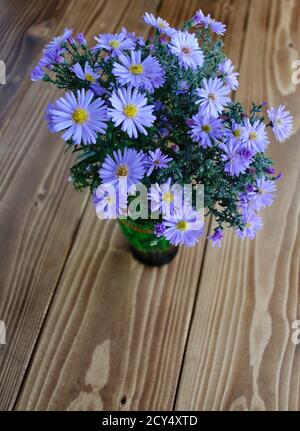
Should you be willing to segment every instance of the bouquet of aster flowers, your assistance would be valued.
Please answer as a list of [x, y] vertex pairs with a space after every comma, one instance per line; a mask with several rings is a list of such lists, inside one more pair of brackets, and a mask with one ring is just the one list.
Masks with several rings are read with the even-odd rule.
[[[128, 219], [136, 226], [145, 227], [156, 239], [153, 246], [161, 241], [174, 245], [194, 246], [204, 232], [204, 221], [200, 214], [213, 215], [215, 222], [215, 232], [209, 237], [214, 245], [220, 245], [225, 227], [232, 227], [239, 237], [253, 239], [263, 223], [257, 211], [272, 204], [280, 174], [276, 174], [272, 161], [265, 153], [269, 143], [266, 127], [271, 128], [279, 142], [291, 136], [293, 125], [291, 114], [282, 106], [267, 110], [268, 122], [262, 117], [266, 104], [253, 105], [247, 115], [242, 105], [232, 100], [231, 93], [238, 88], [238, 76], [231, 61], [224, 55], [221, 37], [226, 32], [226, 26], [199, 11], [179, 29], [173, 28], [164, 20], [146, 12], [142, 20], [154, 29], [148, 38], [139, 37], [123, 28], [119, 34], [101, 34], [95, 37], [96, 44], [90, 49], [83, 34], [74, 35], [72, 30], [66, 29], [63, 35], [55, 38], [44, 48], [42, 58], [32, 72], [32, 81], [42, 80], [53, 84], [66, 92], [54, 104], [50, 103], [46, 111], [46, 117], [51, 133], [61, 133], [68, 149], [78, 155], [69, 179], [78, 190], [89, 188], [98, 217]], [[200, 184], [204, 187], [202, 207], [197, 199]], [[190, 186], [189, 192], [184, 194], [185, 186]]]

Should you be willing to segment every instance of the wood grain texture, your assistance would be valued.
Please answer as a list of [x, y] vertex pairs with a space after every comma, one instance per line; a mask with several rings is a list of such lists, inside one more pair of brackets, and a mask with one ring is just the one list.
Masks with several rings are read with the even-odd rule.
[[[101, 223], [96, 219], [93, 209], [89, 207], [82, 220], [78, 235], [67, 263], [37, 348], [24, 386], [17, 404], [17, 409], [33, 410], [72, 410], [171, 409], [174, 405], [185, 345], [197, 289], [203, 254], [205, 239], [193, 250], [181, 250], [180, 254], [170, 266], [160, 269], [148, 269], [134, 261], [128, 252], [126, 244], [112, 223]], [[221, 1], [211, 3], [195, 1], [176, 2], [177, 9], [171, 0], [164, 0], [158, 13], [170, 20], [174, 25], [188, 17], [201, 5], [216, 16], [226, 13], [233, 2]], [[244, 2], [244, 7], [238, 7], [240, 30], [242, 34], [248, 6]], [[236, 25], [236, 16], [232, 14], [227, 23]], [[141, 4], [139, 15], [148, 8]]]
[[57, 31], [57, 26], [64, 18], [64, 12], [67, 2], [62, 0], [51, 0], [47, 1], [41, 0], [0, 0], [0, 37], [2, 42], [0, 49], [0, 59], [6, 63], [6, 85], [1, 86], [0, 111], [0, 126], [5, 125], [5, 118], [8, 113], [11, 115], [17, 109], [19, 102], [25, 94], [30, 84], [30, 75], [34, 61], [41, 55], [41, 50], [54, 32]]
[[[131, 409], [242, 410], [299, 410], [299, 349], [291, 343], [291, 322], [300, 317], [298, 296], [299, 282], [299, 113], [299, 86], [295, 87], [291, 80], [291, 61], [300, 58], [299, 27], [300, 9], [298, 0], [56, 0], [1, 0], [0, 32], [3, 42], [0, 49], [0, 58], [8, 61], [8, 86], [0, 86], [0, 225], [0, 319], [7, 322], [7, 346], [0, 346], [0, 409], [37, 410], [126, 410]], [[242, 83], [237, 97], [244, 102], [268, 100], [270, 104], [287, 103], [296, 118], [295, 136], [285, 145], [273, 143], [269, 152], [286, 177], [279, 187], [276, 205], [263, 213], [265, 226], [255, 242], [238, 240], [229, 232], [221, 251], [205, 247], [205, 239], [193, 250], [182, 250], [171, 266], [151, 270], [134, 261], [115, 223], [99, 222], [85, 196], [75, 193], [65, 180], [71, 160], [63, 155], [64, 149], [60, 139], [51, 137], [43, 122], [42, 111], [48, 101], [57, 97], [57, 92], [42, 85], [29, 83], [28, 74], [45, 42], [68, 26], [87, 33], [89, 39], [100, 32], [118, 30], [123, 25], [143, 34], [147, 30], [139, 18], [146, 11], [157, 13], [175, 24], [190, 17], [199, 7], [228, 24], [225, 51], [240, 68]]]
[[133, 260], [117, 226], [113, 223], [98, 221], [91, 207], [84, 218], [78, 236], [67, 265], [36, 353], [33, 365], [17, 408], [47, 410], [68, 409], [85, 410], [97, 408], [109, 410], [126, 409], [171, 408], [180, 367], [183, 348], [198, 280], [198, 271], [193, 271], [201, 259], [202, 248], [196, 249], [191, 253], [185, 249], [170, 266], [159, 269], [147, 268]]
[[241, 83], [238, 97], [248, 105], [253, 99], [259, 101], [266, 100], [272, 105], [287, 104], [295, 117], [295, 135], [289, 142], [281, 145], [272, 141], [269, 154], [275, 159], [277, 168], [283, 171], [284, 179], [279, 186], [277, 201], [273, 207], [263, 212], [265, 226], [255, 241], [240, 241], [233, 233], [227, 234], [223, 248], [219, 250], [207, 249], [202, 274], [199, 293], [193, 317], [176, 405], [176, 409], [217, 410], [299, 410], [300, 349], [291, 342], [291, 322], [300, 317], [299, 290], [299, 211], [300, 207], [299, 192], [300, 181], [299, 174], [300, 149], [299, 142], [300, 86], [295, 87], [291, 82], [292, 60], [300, 58], [300, 10], [298, 1], [278, 0], [252, 0], [241, 66]]
[[[51, 137], [43, 120], [43, 111], [49, 101], [57, 97], [57, 92], [38, 84], [31, 84], [23, 96], [19, 95], [6, 113], [1, 131], [0, 160], [0, 197], [1, 203], [0, 222], [1, 226], [0, 235], [0, 316], [7, 324], [7, 345], [0, 345], [0, 409], [12, 409], [19, 391], [36, 342], [52, 299], [86, 204], [86, 195], [76, 193], [66, 182], [71, 159], [64, 156], [64, 147], [59, 137]], [[121, 20], [126, 24], [138, 16], [134, 11], [133, 1], [114, 0], [114, 8], [111, 8], [113, 2], [76, 0], [55, 2], [55, 6], [48, 8], [47, 2], [40, 0], [36, 2], [27, 2], [29, 19], [21, 6], [21, 13], [16, 13], [15, 8], [24, 2], [5, 3], [6, 23], [11, 32], [8, 44], [14, 51], [14, 61], [23, 63], [23, 51], [14, 47], [21, 45], [34, 33], [35, 43], [39, 51], [45, 40], [62, 31], [66, 25], [86, 32], [89, 39], [103, 29], [113, 31], [118, 27]], [[145, 1], [139, 5], [153, 10], [155, 2]], [[1, 86], [0, 90], [7, 102], [13, 97], [6, 93], [5, 86]], [[14, 79], [15, 74], [14, 70], [8, 74], [8, 87]], [[32, 68], [36, 60], [31, 56], [25, 68]], [[24, 75], [20, 88], [28, 85], [29, 77]], [[16, 18], [15, 34], [10, 19], [11, 15]], [[21, 16], [24, 11], [25, 16], [22, 22]], [[17, 91], [13, 85], [11, 91]]]

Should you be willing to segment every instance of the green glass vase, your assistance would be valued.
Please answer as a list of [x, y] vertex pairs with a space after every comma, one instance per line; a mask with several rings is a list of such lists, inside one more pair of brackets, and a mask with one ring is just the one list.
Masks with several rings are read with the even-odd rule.
[[153, 225], [147, 225], [143, 219], [143, 221], [127, 219], [120, 219], [118, 222], [122, 232], [128, 241], [132, 253], [135, 259], [148, 266], [156, 266], [158, 267], [169, 263], [176, 255], [178, 251], [178, 247], [172, 245], [164, 238], [162, 238], [158, 241], [156, 236], [153, 233]]

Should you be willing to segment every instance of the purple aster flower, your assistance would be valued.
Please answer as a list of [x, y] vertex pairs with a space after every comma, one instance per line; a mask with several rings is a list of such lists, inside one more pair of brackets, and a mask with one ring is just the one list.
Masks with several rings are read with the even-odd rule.
[[50, 69], [55, 65], [60, 64], [64, 62], [64, 56], [63, 58], [64, 50], [58, 47], [52, 47], [44, 50], [43, 51], [43, 55], [40, 61], [39, 62], [39, 66], [41, 67], [45, 67], [49, 69]]
[[68, 41], [69, 44], [76, 48], [77, 46], [77, 44], [76, 39], [72, 36], [70, 36], [67, 41]]
[[[261, 196], [256, 196], [259, 195], [257, 184], [256, 186], [251, 185], [247, 185], [244, 192], [239, 195], [238, 207], [241, 211], [243, 215], [247, 215], [251, 214], [256, 210], [261, 209], [261, 208], [266, 205], [261, 204]], [[273, 200], [273, 196], [271, 195], [271, 200]], [[273, 186], [271, 192], [272, 193], [276, 188], [273, 191]], [[269, 204], [269, 199], [268, 202]]]
[[175, 29], [171, 28], [168, 22], [159, 17], [156, 18], [152, 13], [145, 13], [143, 17], [144, 22], [149, 25], [153, 27], [162, 33], [166, 34], [168, 36], [172, 36], [176, 31]]
[[209, 29], [213, 32], [219, 35], [224, 35], [226, 31], [226, 25], [212, 18], [211, 18], [210, 14], [206, 16], [203, 14], [202, 10], [198, 10], [200, 11], [197, 11], [193, 19], [194, 23], [197, 25], [203, 26], [204, 28]]
[[32, 70], [31, 75], [31, 80], [34, 81], [38, 81], [43, 79], [45, 75], [44, 71], [40, 65], [38, 65]]
[[148, 157], [145, 162], [148, 169], [147, 176], [151, 175], [154, 169], [159, 169], [166, 168], [168, 167], [168, 163], [173, 160], [172, 158], [165, 155], [164, 155], [160, 149], [156, 149], [153, 153], [153, 151], [149, 151], [149, 153]]
[[99, 70], [96, 71], [92, 69], [92, 67], [86, 61], [84, 69], [79, 63], [77, 63], [69, 69], [76, 74], [76, 76], [80, 79], [86, 81], [90, 83], [90, 88], [94, 93], [97, 96], [103, 96], [103, 94], [107, 94], [109, 92], [97, 82], [96, 82], [99, 78]]
[[246, 147], [241, 143], [241, 147], [240, 152], [241, 156], [248, 160], [252, 161], [253, 156], [253, 154], [254, 156], [253, 151], [252, 151]]
[[273, 131], [276, 138], [279, 142], [283, 142], [291, 136], [293, 128], [293, 118], [290, 113], [290, 112], [286, 110], [284, 106], [281, 105], [277, 108], [271, 107], [271, 109], [267, 111], [268, 115], [271, 122]]
[[105, 134], [107, 116], [107, 109], [102, 100], [98, 98], [93, 101], [94, 95], [92, 91], [77, 90], [77, 96], [71, 92], [66, 93], [65, 97], [60, 97], [56, 102], [54, 106], [49, 106], [48, 113], [51, 119], [50, 121], [51, 127], [55, 132], [64, 131], [63, 137], [65, 141], [67, 141], [72, 138], [75, 144], [78, 145], [82, 143], [85, 145], [93, 143], [96, 143], [97, 133]]
[[[152, 68], [154, 69], [149, 71], [149, 79], [150, 79], [149, 83], [144, 85], [144, 89], [150, 92], [154, 92], [154, 90], [161, 87], [165, 82], [165, 76], [164, 71], [160, 65], [159, 66], [159, 70], [157, 66]], [[158, 61], [157, 62], [159, 65]]]
[[274, 167], [270, 166], [270, 167], [265, 168], [265, 173], [269, 175], [274, 175], [276, 171]]
[[119, 63], [114, 63], [113, 73], [122, 86], [128, 84], [137, 88], [141, 87], [152, 92], [155, 88], [159, 88], [165, 81], [164, 75], [164, 71], [159, 62], [154, 57], [150, 56], [143, 60], [141, 57], [141, 51], [131, 51], [131, 57], [122, 53], [119, 57]]
[[184, 209], [183, 214], [179, 217], [174, 216], [170, 218], [164, 220], [164, 225], [166, 226], [166, 230], [164, 234], [165, 237], [171, 244], [176, 246], [180, 245], [184, 245], [188, 247], [192, 247], [198, 242], [199, 238], [203, 235], [204, 229], [203, 230], [204, 225], [199, 213], [195, 211], [187, 204]]
[[207, 115], [216, 118], [221, 114], [225, 106], [229, 104], [231, 100], [228, 96], [230, 93], [230, 89], [226, 86], [224, 84], [221, 79], [216, 77], [217, 78], [204, 79], [201, 88], [197, 89], [197, 93], [200, 98], [199, 102], [200, 106], [199, 112], [203, 115]]
[[253, 210], [252, 199], [254, 191], [254, 189], [251, 185], [250, 187], [252, 188], [248, 190], [249, 185], [244, 192], [239, 194], [238, 207], [238, 208], [242, 213], [244, 215], [248, 215], [253, 213], [254, 209]]
[[169, 47], [172, 53], [177, 56], [179, 60], [179, 64], [187, 70], [189, 68], [195, 70], [199, 67], [202, 67], [204, 62], [204, 55], [201, 49], [200, 49], [198, 41], [195, 34], [191, 34], [187, 32], [178, 31], [172, 38]]
[[123, 33], [117, 34], [101, 34], [94, 39], [99, 43], [95, 47], [95, 49], [105, 49], [111, 52], [113, 56], [118, 56], [125, 50], [133, 50], [135, 47], [135, 43], [128, 36]]
[[259, 120], [255, 121], [252, 125], [249, 119], [247, 119], [244, 125], [244, 132], [242, 138], [242, 142], [252, 151], [256, 153], [265, 151], [267, 147], [269, 142], [264, 123]]
[[186, 125], [191, 128], [192, 126], [193, 128], [194, 123], [192, 118], [188, 118], [186, 121]]
[[254, 213], [248, 213], [243, 215], [242, 220], [245, 225], [245, 226], [243, 230], [239, 229], [236, 230], [237, 235], [242, 239], [243, 239], [247, 238], [254, 239], [256, 235], [258, 230], [262, 229], [263, 223], [262, 224], [262, 219], [258, 215], [253, 212]]
[[145, 45], [145, 38], [142, 36], [138, 36], [136, 40], [138, 48], [139, 47], [144, 47]]
[[154, 226], [154, 233], [158, 238], [162, 238], [160, 237], [164, 236], [164, 234], [166, 230], [166, 226], [162, 223], [159, 223]]
[[52, 49], [52, 48], [56, 49], [57, 48], [61, 48], [68, 40], [72, 35], [73, 34], [73, 30], [69, 28], [66, 28], [63, 34], [59, 36], [53, 38], [50, 42], [46, 47], [46, 49], [48, 48]]
[[257, 187], [256, 191], [252, 193], [251, 202], [253, 209], [258, 211], [262, 209], [264, 207], [271, 206], [273, 203], [275, 196], [274, 194], [277, 188], [275, 182], [271, 180], [268, 180], [263, 178], [259, 178], [256, 185]]
[[79, 44], [84, 47], [87, 47], [87, 41], [83, 33], [81, 33], [81, 32], [77, 34], [76, 38]]
[[163, 139], [168, 137], [170, 134], [170, 132], [168, 128], [166, 127], [158, 127], [157, 130], [158, 135]]
[[125, 148], [123, 153], [119, 150], [113, 152], [113, 156], [107, 156], [104, 161], [99, 171], [99, 175], [104, 184], [108, 183], [116, 186], [120, 186], [120, 191], [122, 195], [127, 190], [129, 190], [143, 178], [145, 173], [144, 162], [144, 154], [131, 148]]
[[121, 33], [125, 35], [128, 38], [134, 42], [136, 42], [137, 39], [136, 36], [135, 32], [130, 32], [124, 27], [122, 27]]
[[48, 128], [51, 133], [56, 133], [56, 131], [54, 127], [54, 124], [52, 120], [52, 114], [49, 112], [52, 111], [54, 108], [55, 110], [55, 105], [51, 103], [49, 103], [47, 108], [45, 109], [45, 113], [44, 117], [48, 124]]
[[95, 206], [96, 210], [97, 216], [102, 219], [116, 219], [121, 215], [126, 213], [127, 207], [127, 203], [125, 199], [120, 199], [120, 195], [117, 189], [111, 184], [100, 184], [94, 192], [92, 196], [93, 205]]
[[87, 81], [92, 84], [99, 78], [99, 76], [92, 68], [89, 64], [90, 63], [86, 62], [84, 68], [78, 63], [77, 63], [69, 69], [81, 80]]
[[240, 124], [234, 121], [233, 121], [230, 129], [226, 128], [224, 129], [225, 137], [226, 141], [232, 141], [236, 144], [237, 144], [241, 143], [241, 139], [245, 132], [243, 125]]
[[151, 127], [156, 118], [153, 114], [154, 105], [147, 105], [147, 99], [143, 94], [139, 93], [137, 89], [127, 88], [119, 88], [109, 99], [113, 107], [109, 109], [109, 115], [117, 128], [121, 123], [122, 125], [121, 129], [128, 134], [130, 138], [133, 136], [137, 139], [138, 135], [138, 131], [146, 135], [147, 135], [146, 127]]
[[223, 63], [220, 64], [218, 68], [222, 78], [231, 90], [237, 90], [239, 83], [237, 78], [240, 74], [236, 72], [234, 72], [234, 66], [231, 61], [230, 59], [226, 59]]
[[180, 81], [178, 85], [178, 90], [176, 92], [177, 95], [184, 94], [188, 93], [190, 91], [190, 87], [189, 83], [185, 80], [181, 81]]
[[222, 229], [218, 228], [214, 231], [213, 235], [209, 236], [208, 239], [212, 241], [212, 245], [213, 247], [216, 246], [221, 247], [221, 241], [223, 240], [224, 234]]
[[155, 105], [154, 110], [157, 111], [161, 111], [165, 110], [166, 106], [162, 101], [158, 100], [155, 103]]
[[153, 213], [157, 212], [161, 212], [165, 216], [169, 216], [174, 214], [175, 208], [174, 204], [175, 202], [175, 193], [178, 192], [176, 185], [172, 185], [172, 180], [173, 179], [169, 178], [166, 183], [160, 185], [158, 184], [152, 185], [148, 197], [151, 202], [151, 210]]
[[90, 89], [94, 92], [95, 95], [101, 97], [105, 94], [110, 94], [107, 89], [106, 89], [103, 87], [98, 83], [94, 83], [90, 85]]
[[241, 145], [235, 144], [232, 140], [226, 144], [222, 142], [219, 146], [223, 151], [225, 153], [221, 155], [221, 160], [228, 163], [225, 164], [225, 172], [232, 176], [238, 176], [242, 173], [244, 173], [249, 166], [252, 161], [252, 153]]
[[226, 30], [226, 25], [220, 22], [215, 20], [216, 19], [211, 19], [211, 21], [209, 27], [212, 32], [222, 36], [225, 34]]
[[213, 141], [221, 139], [223, 135], [223, 125], [220, 119], [215, 118], [206, 116], [201, 116], [203, 115], [199, 114], [194, 115], [192, 119], [193, 121], [190, 133], [194, 141], [199, 143], [199, 146], [203, 148], [211, 147], [213, 145]]
[[255, 191], [255, 187], [253, 185], [249, 184], [246, 186], [246, 191], [247, 193], [251, 193]]

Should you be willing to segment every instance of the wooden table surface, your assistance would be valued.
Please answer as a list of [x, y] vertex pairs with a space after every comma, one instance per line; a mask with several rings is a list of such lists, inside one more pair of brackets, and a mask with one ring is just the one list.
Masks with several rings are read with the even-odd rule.
[[[0, 0], [0, 58], [7, 63], [7, 84], [0, 86], [0, 320], [5, 321], [7, 330], [6, 345], [0, 345], [0, 410], [141, 410], [298, 410], [300, 406], [300, 347], [291, 342], [292, 322], [300, 317], [299, 290], [299, 238], [300, 87], [292, 83], [292, 62], [300, 58], [300, 0]], [[287, 144], [272, 143], [270, 153], [285, 178], [280, 182], [276, 204], [263, 213], [265, 226], [255, 241], [241, 241], [228, 231], [222, 249], [214, 249], [204, 240], [193, 250], [182, 249], [173, 263], [160, 269], [149, 269], [134, 261], [115, 223], [98, 221], [87, 194], [76, 193], [67, 181], [70, 157], [64, 157], [64, 145], [60, 138], [49, 133], [43, 119], [43, 108], [59, 94], [44, 84], [31, 84], [29, 75], [47, 41], [68, 26], [86, 33], [89, 40], [101, 32], [118, 32], [123, 25], [145, 35], [148, 29], [139, 19], [146, 10], [158, 14], [176, 25], [191, 16], [199, 8], [228, 24], [224, 48], [241, 73], [237, 99], [248, 104], [253, 100], [287, 104], [295, 117], [295, 134]]]

